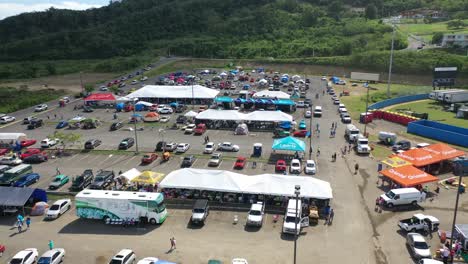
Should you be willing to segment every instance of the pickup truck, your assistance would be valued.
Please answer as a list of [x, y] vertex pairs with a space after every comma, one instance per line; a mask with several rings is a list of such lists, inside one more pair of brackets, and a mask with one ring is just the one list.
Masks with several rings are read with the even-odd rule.
[[420, 230], [424, 230], [424, 223], [427, 223], [431, 232], [437, 230], [440, 223], [438, 219], [432, 216], [428, 215], [420, 214], [415, 214], [412, 218], [404, 219], [400, 221], [399, 221], [398, 225], [401, 229], [406, 231], [409, 232], [415, 232]]
[[107, 188], [113, 183], [115, 175], [113, 171], [106, 171], [102, 170], [95, 176], [94, 181], [90, 186], [90, 189], [101, 190], [103, 190]]

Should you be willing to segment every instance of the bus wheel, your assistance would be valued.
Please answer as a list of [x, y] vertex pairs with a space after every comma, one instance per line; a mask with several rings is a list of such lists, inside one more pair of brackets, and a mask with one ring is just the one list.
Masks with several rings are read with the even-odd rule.
[[153, 218], [150, 219], [150, 224], [155, 225], [157, 224], [156, 220]]

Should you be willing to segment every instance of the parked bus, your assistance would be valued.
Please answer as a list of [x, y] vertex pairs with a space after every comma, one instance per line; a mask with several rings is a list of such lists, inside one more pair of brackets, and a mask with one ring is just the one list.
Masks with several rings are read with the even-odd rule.
[[159, 224], [163, 223], [167, 216], [167, 211], [164, 202], [164, 197], [162, 193], [140, 192], [114, 191], [102, 190], [95, 190], [85, 189], [75, 196], [76, 213], [78, 217], [90, 219], [98, 219], [102, 220], [106, 223], [111, 220], [119, 220], [128, 221], [130, 220], [148, 222], [152, 224]]
[[32, 167], [30, 164], [22, 164], [5, 171], [4, 173], [0, 178], [0, 185], [3, 186], [9, 186], [11, 185], [22, 176], [33, 172]]

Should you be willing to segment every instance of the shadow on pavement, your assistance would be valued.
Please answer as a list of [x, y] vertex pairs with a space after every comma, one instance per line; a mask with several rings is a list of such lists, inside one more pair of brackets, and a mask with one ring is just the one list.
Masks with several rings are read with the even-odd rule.
[[106, 225], [101, 221], [97, 220], [81, 219], [77, 219], [63, 227], [58, 233], [65, 234], [86, 234], [109, 235], [141, 235], [146, 234], [153, 231], [153, 230], [158, 229], [160, 225], [154, 225], [148, 224], [141, 226], [124, 227], [120, 225]]

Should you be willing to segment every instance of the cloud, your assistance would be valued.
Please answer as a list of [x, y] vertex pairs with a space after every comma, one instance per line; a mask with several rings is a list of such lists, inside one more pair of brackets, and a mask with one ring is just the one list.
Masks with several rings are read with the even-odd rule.
[[51, 7], [59, 9], [83, 10], [91, 8], [97, 8], [103, 6], [96, 4], [90, 4], [82, 3], [74, 1], [62, 1], [55, 3], [42, 3], [26, 4], [9, 2], [5, 3], [0, 3], [0, 20], [5, 18], [11, 16], [19, 14], [26, 12], [39, 11], [43, 11]]

